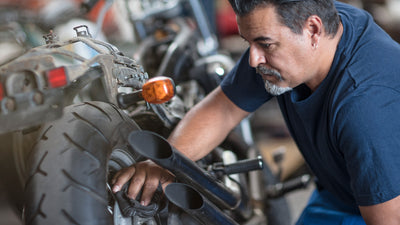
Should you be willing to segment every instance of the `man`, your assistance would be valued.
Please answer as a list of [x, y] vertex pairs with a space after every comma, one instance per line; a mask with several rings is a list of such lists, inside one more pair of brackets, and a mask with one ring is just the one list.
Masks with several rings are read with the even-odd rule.
[[[389, 225], [400, 224], [400, 118], [400, 46], [375, 24], [369, 14], [346, 4], [329, 0], [229, 0], [237, 16], [240, 34], [250, 46], [231, 72], [215, 90], [188, 113], [171, 135], [169, 141], [192, 160], [199, 160], [220, 143], [232, 128], [248, 115], [274, 96], [276, 96], [288, 127], [301, 152], [317, 178], [317, 190], [312, 196], [309, 203], [300, 218], [297, 224], [350, 224]], [[172, 175], [149, 161], [118, 172], [114, 181], [115, 192], [132, 177], [128, 193], [133, 199], [143, 186], [142, 204], [147, 204], [160, 181], [164, 188], [171, 180]]]

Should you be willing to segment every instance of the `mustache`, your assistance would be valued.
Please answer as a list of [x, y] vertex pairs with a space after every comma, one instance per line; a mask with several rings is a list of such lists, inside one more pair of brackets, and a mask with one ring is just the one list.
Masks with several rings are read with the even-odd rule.
[[276, 77], [279, 81], [282, 81], [283, 79], [281, 75], [277, 70], [271, 69], [268, 68], [264, 66], [258, 65], [256, 68], [256, 72], [261, 75], [267, 75]]

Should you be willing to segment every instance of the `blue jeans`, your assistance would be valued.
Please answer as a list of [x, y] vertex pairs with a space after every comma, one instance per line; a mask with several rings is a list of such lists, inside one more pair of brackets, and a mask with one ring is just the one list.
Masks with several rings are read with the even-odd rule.
[[311, 196], [309, 201], [296, 224], [297, 225], [366, 225], [358, 209], [345, 204], [339, 200], [329, 192], [324, 190], [321, 191], [315, 190]]

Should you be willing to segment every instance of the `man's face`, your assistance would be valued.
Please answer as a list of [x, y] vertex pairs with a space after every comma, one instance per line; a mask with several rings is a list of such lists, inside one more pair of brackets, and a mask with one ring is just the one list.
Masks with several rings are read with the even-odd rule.
[[310, 58], [311, 42], [308, 33], [298, 34], [293, 33], [288, 27], [283, 25], [279, 20], [277, 14], [271, 5], [266, 7], [260, 7], [254, 10], [248, 15], [237, 18], [240, 35], [249, 43], [250, 51], [249, 62], [251, 66], [257, 69], [257, 71], [262, 77], [265, 82], [266, 90], [273, 95], [279, 95], [311, 79], [311, 75], [309, 69], [313, 66]]

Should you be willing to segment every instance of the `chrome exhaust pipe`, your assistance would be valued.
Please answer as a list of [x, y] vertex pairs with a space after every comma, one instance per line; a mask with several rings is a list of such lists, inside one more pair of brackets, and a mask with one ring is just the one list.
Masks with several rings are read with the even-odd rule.
[[218, 208], [210, 202], [194, 189], [188, 185], [181, 183], [170, 183], [165, 189], [165, 194], [169, 201], [190, 215], [195, 219], [202, 224], [209, 225], [238, 225], [235, 221], [227, 216]]
[[213, 177], [207, 173], [194, 162], [182, 154], [167, 142], [168, 141], [158, 134], [148, 131], [134, 131], [129, 134], [128, 141], [133, 150], [156, 163], [162, 167], [167, 169], [174, 173], [177, 179], [183, 183], [188, 184], [193, 187], [218, 207], [231, 210], [236, 208], [239, 205], [240, 201], [239, 197], [232, 191], [225, 187], [222, 182]]

